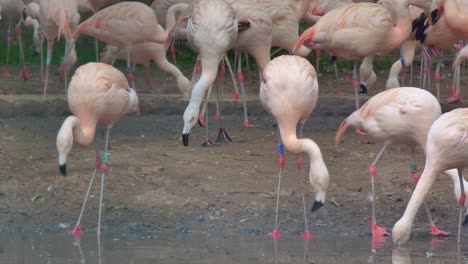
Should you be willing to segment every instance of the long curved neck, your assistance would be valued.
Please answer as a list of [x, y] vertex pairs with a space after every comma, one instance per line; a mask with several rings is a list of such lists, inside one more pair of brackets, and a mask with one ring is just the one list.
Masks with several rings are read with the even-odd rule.
[[400, 221], [404, 221], [407, 224], [411, 226], [414, 220], [416, 215], [424, 201], [427, 195], [431, 189], [437, 177], [442, 171], [436, 169], [430, 164], [428, 160], [426, 160], [426, 166], [415, 189], [414, 190], [409, 202], [402, 217]]
[[69, 116], [64, 122], [61, 129], [65, 129], [64, 132], [69, 133], [73, 135], [73, 143], [82, 146], [87, 146], [91, 144], [94, 138], [97, 123], [93, 122], [87, 122], [86, 124], [82, 124], [79, 119], [75, 116]]
[[205, 58], [209, 56], [201, 56], [201, 64], [202, 70], [200, 78], [195, 84], [192, 91], [190, 98], [189, 107], [199, 107], [201, 104], [209, 88], [213, 83], [216, 77], [218, 65], [220, 59], [211, 57]]
[[187, 9], [189, 5], [185, 3], [180, 3], [170, 7], [166, 15], [166, 27], [165, 31], [167, 32], [171, 32], [175, 30], [178, 22], [178, 19], [183, 12]]

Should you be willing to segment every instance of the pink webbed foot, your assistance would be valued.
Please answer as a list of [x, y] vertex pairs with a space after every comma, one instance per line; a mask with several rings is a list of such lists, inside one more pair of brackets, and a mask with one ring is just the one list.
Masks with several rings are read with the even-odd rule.
[[69, 234], [72, 235], [77, 242], [80, 241], [83, 234], [82, 228], [81, 224], [77, 224], [73, 229], [69, 231]]
[[431, 231], [432, 234], [437, 236], [441, 235], [443, 236], [447, 236], [451, 233], [449, 232], [447, 232], [439, 229], [434, 225], [436, 224], [432, 224], [430, 227]]
[[11, 74], [7, 71], [5, 71], [2, 73], [2, 77], [7, 78], [11, 77]]
[[270, 237], [276, 240], [280, 238], [281, 236], [281, 234], [278, 229], [276, 229], [267, 235], [271, 236]]
[[244, 121], [243, 126], [244, 124], [244, 127], [248, 128], [252, 128], [255, 126], [253, 125], [247, 121]]
[[364, 132], [359, 129], [356, 129], [355, 134], [358, 136], [366, 136], [369, 134], [365, 132]]
[[211, 147], [218, 146], [209, 139], [207, 139], [200, 145], [203, 147]]
[[27, 69], [24, 69], [20, 71], [18, 75], [20, 77], [24, 79], [25, 80], [29, 80], [31, 77], [31, 75]]
[[372, 233], [374, 237], [381, 237], [388, 236], [391, 235], [387, 232], [388, 228], [382, 226], [378, 226], [376, 223], [375, 219], [372, 219], [371, 222], [371, 227]]
[[233, 95], [233, 97], [236, 101], [237, 100], [240, 98], [240, 92], [239, 91], [235, 91]]
[[229, 136], [225, 128], [219, 128], [219, 132], [218, 135], [216, 139], [216, 143], [223, 143], [232, 142], [232, 140]]
[[309, 240], [313, 238], [313, 234], [308, 230], [305, 230], [302, 235], [303, 239], [305, 240]]
[[455, 95], [447, 99], [447, 103], [451, 104], [454, 103], [458, 102], [462, 99], [461, 98], [459, 95]]

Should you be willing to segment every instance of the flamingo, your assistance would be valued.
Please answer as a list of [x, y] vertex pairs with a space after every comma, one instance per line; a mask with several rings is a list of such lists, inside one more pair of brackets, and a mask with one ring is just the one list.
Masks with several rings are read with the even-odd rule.
[[[319, 89], [315, 70], [311, 64], [303, 57], [287, 55], [274, 58], [266, 67], [263, 73], [263, 79], [260, 90], [260, 100], [263, 106], [275, 119], [278, 126], [280, 138], [278, 148], [280, 156], [279, 161], [280, 171], [278, 183], [275, 224], [275, 229], [270, 235], [274, 238], [279, 238], [278, 221], [279, 194], [281, 182], [281, 178], [284, 162], [284, 152], [283, 143], [286, 150], [298, 155], [298, 168], [302, 170], [302, 161], [301, 154], [306, 152], [309, 157], [310, 163], [309, 180], [316, 193], [314, 202], [311, 211], [314, 212], [323, 206], [329, 182], [329, 174], [325, 164], [319, 147], [313, 140], [306, 138], [297, 138], [296, 131], [297, 125], [300, 124], [300, 137], [302, 137], [302, 129], [305, 122], [315, 108], [317, 102]], [[304, 192], [302, 197], [303, 203], [305, 223], [305, 230], [303, 234], [304, 238], [310, 238], [310, 233], [308, 229], [305, 207]]]
[[[304, 44], [313, 48], [326, 50], [335, 56], [348, 60], [357, 61], [362, 57], [386, 54], [397, 48], [407, 39], [411, 32], [411, 21], [408, 8], [410, 4], [418, 6], [426, 10], [430, 7], [430, 0], [405, 0], [401, 1], [383, 0], [383, 5], [372, 3], [356, 3], [344, 6], [333, 10], [326, 14], [313, 26], [306, 30], [295, 44], [294, 49], [295, 50]], [[359, 105], [358, 88], [360, 87], [357, 77], [357, 65], [355, 61], [353, 73], [353, 84], [355, 93], [356, 109], [359, 109]], [[360, 135], [360, 130], [356, 132]]]
[[[24, 55], [22, 43], [22, 33], [21, 26], [26, 18], [26, 14], [23, 12], [26, 6], [23, 0], [0, 0], [0, 7], [1, 5], [0, 14], [0, 18], [2, 15], [8, 19], [8, 27], [6, 39], [7, 41], [7, 46], [6, 67], [9, 63], [10, 47], [12, 38], [11, 27], [12, 20], [18, 21], [14, 29], [16, 34], [18, 38], [20, 53], [20, 68], [19, 76], [26, 80], [30, 78], [30, 74], [26, 68], [24, 60]], [[7, 69], [3, 72], [2, 76], [6, 78], [11, 76]]]
[[393, 242], [397, 245], [406, 243], [409, 239], [413, 222], [417, 212], [438, 176], [445, 170], [454, 169], [458, 170], [460, 192], [459, 203], [459, 212], [458, 235], [457, 237], [459, 244], [461, 237], [462, 213], [466, 197], [463, 181], [462, 171], [468, 164], [468, 140], [467, 136], [468, 130], [468, 108], [459, 108], [444, 114], [437, 119], [430, 128], [427, 138], [426, 150], [426, 164], [420, 180], [417, 185], [413, 193], [402, 217], [395, 224], [392, 231], [392, 236]]
[[[187, 22], [187, 36], [188, 40], [199, 55], [201, 63], [201, 74], [200, 78], [193, 87], [189, 103], [183, 115], [184, 125], [182, 132], [182, 137], [184, 146], [188, 146], [189, 140], [189, 133], [192, 127], [197, 123], [199, 115], [201, 103], [209, 88], [215, 80], [217, 73], [218, 65], [232, 45], [238, 34], [238, 22], [235, 12], [231, 6], [223, 0], [196, 0], [190, 4]], [[207, 137], [205, 144], [212, 144]]]
[[134, 89], [130, 88], [127, 80], [121, 72], [115, 68], [105, 63], [87, 63], [77, 69], [70, 82], [68, 94], [68, 102], [70, 109], [73, 114], [65, 119], [57, 135], [56, 143], [58, 151], [58, 162], [60, 172], [65, 176], [67, 172], [67, 158], [74, 144], [84, 147], [89, 146], [93, 141], [97, 125], [102, 124], [106, 129], [104, 152], [102, 158], [100, 157], [98, 143], [95, 139], [96, 155], [96, 163], [83, 204], [79, 218], [71, 233], [80, 238], [82, 234], [81, 219], [89, 194], [94, 178], [98, 170], [102, 173], [100, 195], [98, 225], [97, 233], [100, 234], [100, 229], [104, 183], [104, 178], [108, 168], [109, 160], [110, 155], [108, 151], [109, 133], [114, 124], [123, 116], [127, 113], [135, 112], [138, 108], [138, 98]]
[[[179, 69], [168, 61], [166, 57], [166, 49], [163, 45], [150, 42], [134, 45], [131, 54], [131, 61], [135, 64], [143, 64], [146, 69], [146, 74], [145, 81], [152, 89], [151, 78], [149, 73], [149, 69], [151, 60], [162, 70], [173, 75], [177, 82], [177, 87], [182, 94], [188, 98], [190, 94], [191, 90], [190, 82]], [[101, 61], [110, 64], [114, 58], [126, 59], [127, 55], [127, 51], [122, 49], [120, 51], [116, 46], [107, 45], [101, 53]]]
[[[383, 146], [369, 167], [372, 189], [372, 208], [371, 229], [373, 236], [377, 238], [388, 234], [387, 228], [377, 225], [375, 215], [375, 187], [376, 165], [389, 144], [402, 144], [411, 148], [411, 173], [416, 184], [419, 179], [416, 162], [416, 148], [421, 147], [426, 150], [425, 146], [428, 131], [433, 122], [441, 115], [441, 108], [436, 98], [430, 93], [423, 89], [410, 87], [397, 88], [389, 89], [374, 96], [361, 107], [342, 122], [336, 134], [335, 143], [337, 146], [349, 126], [361, 129], [367, 132], [370, 137], [378, 141], [383, 141]], [[432, 219], [429, 208], [425, 205], [428, 216], [432, 235], [447, 235], [448, 233], [438, 229]]]
[[[55, 42], [55, 40], [60, 38], [62, 34], [68, 42], [72, 40], [72, 33], [70, 28], [70, 24], [75, 24], [79, 23], [80, 17], [77, 6], [77, 2], [74, 0], [41, 0], [39, 6], [39, 22], [43, 32], [48, 41], [48, 45], [46, 63], [45, 71], [44, 94], [45, 98], [48, 88], [48, 84], [50, 72], [50, 66], [52, 53]], [[64, 57], [68, 57], [67, 53]]]
[[[85, 21], [79, 24], [73, 33], [74, 41], [71, 46], [72, 48], [80, 34], [84, 34], [118, 47], [127, 51], [127, 75], [132, 83], [132, 87], [134, 87], [133, 82], [134, 78], [130, 64], [130, 56], [132, 47], [137, 44], [145, 42], [152, 42], [164, 44], [167, 38], [168, 34], [158, 28], [158, 21], [154, 13], [150, 7], [142, 3], [136, 2], [121, 2], [103, 9], [97, 12]], [[67, 49], [69, 50], [65, 56], [67, 56], [72, 49]], [[65, 62], [63, 67], [68, 68]]]

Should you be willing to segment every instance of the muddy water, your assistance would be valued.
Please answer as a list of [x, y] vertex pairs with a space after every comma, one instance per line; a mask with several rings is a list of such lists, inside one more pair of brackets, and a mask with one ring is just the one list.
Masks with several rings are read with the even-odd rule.
[[311, 240], [305, 242], [301, 237], [293, 236], [283, 236], [277, 243], [266, 236], [210, 235], [197, 233], [183, 234], [159, 234], [153, 237], [143, 237], [123, 234], [115, 235], [104, 235], [99, 241], [94, 234], [85, 234], [79, 244], [73, 241], [72, 237], [66, 234], [44, 234], [38, 233], [22, 234], [1, 234], [0, 241], [0, 263], [38, 264], [43, 263], [101, 263], [112, 264], [145, 263], [295, 263], [395, 263], [403, 264], [410, 263], [467, 263], [467, 258], [463, 255], [468, 253], [468, 246], [463, 246], [459, 249], [454, 240], [440, 240], [435, 238], [413, 241], [405, 248], [393, 248], [390, 239], [372, 248], [371, 238], [341, 237], [315, 237]]

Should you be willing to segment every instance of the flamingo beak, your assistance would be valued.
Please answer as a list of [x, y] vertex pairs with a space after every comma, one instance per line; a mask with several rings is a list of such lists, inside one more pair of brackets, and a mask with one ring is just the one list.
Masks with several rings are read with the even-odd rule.
[[62, 176], [66, 176], [67, 172], [67, 169], [66, 164], [62, 164], [64, 165], [59, 165], [59, 171], [61, 172]]
[[303, 32], [303, 33], [296, 42], [293, 47], [292, 53], [294, 54], [295, 51], [300, 47], [308, 40], [312, 38], [315, 34], [315, 29], [316, 28], [312, 27]]
[[319, 201], [314, 201], [314, 203], [311, 209], [312, 214], [313, 213], [319, 209], [324, 205], [323, 202]]
[[189, 144], [189, 133], [183, 133], [182, 136], [183, 145], [186, 146], [190, 145]]

